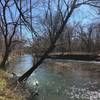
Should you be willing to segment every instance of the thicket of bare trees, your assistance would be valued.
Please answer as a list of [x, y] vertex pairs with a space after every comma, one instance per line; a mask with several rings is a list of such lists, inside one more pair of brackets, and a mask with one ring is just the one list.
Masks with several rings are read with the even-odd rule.
[[[67, 40], [68, 51], [71, 51], [72, 40], [73, 42], [74, 38], [73, 37], [74, 31], [73, 27], [70, 27], [66, 26], [68, 22], [69, 19], [75, 10], [77, 8], [81, 6], [82, 5], [90, 5], [95, 7], [99, 6], [96, 4], [100, 3], [100, 1], [96, 0], [91, 0], [93, 1], [89, 0], [85, 1], [81, 0], [80, 1], [76, 0], [71, 0], [73, 1], [67, 0], [69, 1], [63, 0], [56, 0], [54, 1], [50, 0], [48, 0], [43, 2], [46, 2], [46, 4], [44, 8], [45, 11], [43, 15], [44, 16], [40, 21], [42, 25], [42, 27], [41, 29], [41, 24], [39, 28], [41, 30], [39, 31], [40, 33], [42, 29], [42, 31], [43, 32], [39, 35], [43, 38], [36, 39], [38, 40], [38, 44], [36, 44], [37, 47], [32, 51], [34, 52], [32, 52], [35, 56], [32, 57], [36, 58], [34, 57], [38, 58], [30, 69], [20, 77], [18, 81], [20, 82], [27, 79], [38, 66], [45, 60], [49, 53], [53, 51], [56, 46], [56, 41], [57, 43], [60, 39], [61, 43], [63, 40], [63, 35], [67, 35]], [[91, 38], [90, 34], [91, 36], [91, 29], [88, 29], [89, 34], [87, 38], [89, 38], [86, 41], [86, 47], [90, 42]], [[36, 56], [36, 52], [33, 51], [36, 50], [39, 54], [40, 52], [41, 56], [41, 57]], [[90, 48], [90, 46], [88, 49], [89, 52]], [[63, 34], [64, 32], [68, 34]], [[44, 41], [42, 40], [48, 40], [46, 41], [42, 42]], [[68, 27], [67, 29], [65, 28]], [[40, 44], [39, 42], [40, 39]], [[42, 47], [40, 46], [43, 45]], [[32, 13], [31, 11], [30, 13]], [[66, 42], [65, 40], [64, 42]], [[47, 46], [46, 44], [47, 42]], [[42, 54], [41, 52], [42, 50]], [[42, 33], [42, 36], [41, 35]], [[45, 36], [47, 37], [44, 37]], [[34, 45], [33, 46], [34, 48]], [[37, 48], [39, 49], [36, 49]]]
[[13, 38], [17, 31], [18, 22], [20, 17], [20, 14], [17, 18], [13, 16], [13, 13], [11, 9], [13, 8], [11, 8], [13, 4], [10, 0], [10, 3], [9, 0], [4, 0], [6, 1], [1, 1], [0, 4], [0, 28], [2, 36], [3, 37], [1, 37], [4, 42], [4, 52], [3, 59], [1, 63], [0, 67], [5, 68], [5, 65], [11, 51], [13, 47], [14, 42], [13, 39]]
[[66, 27], [65, 31], [60, 37], [57, 43], [56, 42], [56, 47], [55, 51], [58, 52], [91, 52], [93, 53], [98, 52], [99, 54], [100, 46], [100, 29], [99, 31], [100, 25], [96, 23], [92, 23], [92, 24], [85, 26], [83, 26], [79, 24], [73, 26], [69, 25], [71, 27]]
[[[10, 54], [16, 47], [16, 46], [20, 45], [21, 42], [22, 44], [23, 39], [21, 37], [21, 29], [18, 28], [21, 26], [22, 26], [21, 23], [21, 18], [20, 13], [18, 13], [15, 7], [14, 2], [15, 1], [7, 0], [0, 0], [0, 38], [2, 45], [1, 50], [2, 56], [2, 60], [0, 64], [0, 68], [5, 69], [5, 66]], [[24, 11], [23, 14], [24, 14], [28, 11]]]
[[[58, 51], [66, 52], [66, 51], [70, 52], [74, 50], [79, 50], [80, 46], [82, 48], [80, 49], [88, 52], [92, 51], [92, 45], [97, 47], [98, 49], [98, 46], [94, 44], [99, 44], [98, 38], [99, 30], [94, 28], [95, 27], [90, 25], [86, 30], [85, 30], [83, 26], [74, 26], [69, 23], [69, 20], [76, 10], [77, 9], [81, 6], [84, 5], [82, 6], [88, 5], [94, 7], [99, 7], [100, 5], [100, 0], [22, 0], [1, 0], [0, 2], [1, 14], [0, 18], [1, 23], [0, 26], [0, 30], [2, 34], [3, 38], [5, 42], [5, 53], [1, 66], [4, 67], [7, 60], [11, 51], [12, 51], [12, 45], [14, 42], [13, 40], [15, 35], [20, 33], [22, 38], [22, 34], [23, 32], [26, 37], [30, 35], [31, 33], [31, 39], [28, 39], [29, 43], [31, 46], [31, 53], [33, 57], [33, 64], [31, 68], [18, 79], [19, 83], [20, 82], [28, 78], [37, 67], [48, 57], [49, 53], [50, 53], [56, 48], [55, 50]], [[97, 34], [95, 37], [95, 31]], [[15, 14], [14, 12], [15, 10]]]

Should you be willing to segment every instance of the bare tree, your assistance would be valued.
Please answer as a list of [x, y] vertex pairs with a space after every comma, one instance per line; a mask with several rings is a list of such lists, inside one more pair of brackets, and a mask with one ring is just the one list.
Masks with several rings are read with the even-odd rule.
[[[14, 1], [10, 0], [1, 0], [0, 3], [0, 9], [1, 7], [0, 11], [0, 15], [1, 13], [0, 18], [0, 30], [3, 38], [4, 46], [4, 53], [2, 61], [0, 65], [0, 69], [1, 68], [5, 69], [5, 65], [11, 52], [14, 48], [16, 44], [20, 43], [21, 39], [19, 42], [18, 38], [16, 41], [15, 37], [19, 34], [20, 35], [19, 29], [19, 25], [21, 25], [20, 20], [21, 22], [21, 17], [19, 13], [17, 11], [14, 4]], [[15, 11], [16, 12], [13, 12], [13, 8]], [[23, 13], [24, 14], [26, 11], [23, 12]]]
[[72, 39], [74, 35], [74, 27], [70, 25], [67, 25], [65, 32], [66, 37], [65, 35], [67, 43], [66, 47], [67, 45], [67, 51], [70, 52], [72, 51], [71, 47], [72, 49], [71, 45], [72, 47]]
[[99, 22], [95, 22], [97, 23], [94, 23], [93, 34], [94, 32], [94, 46], [95, 44], [94, 49], [95, 52], [99, 52], [100, 48], [100, 23]]
[[[8, 58], [11, 51], [11, 47], [13, 39], [14, 36], [16, 32], [19, 19], [19, 17], [14, 20], [14, 19], [11, 8], [12, 3], [11, 1], [11, 5], [9, 1], [10, 0], [4, 0], [6, 1], [2, 1], [0, 2], [1, 12], [0, 20], [1, 20], [0, 28], [2, 32], [3, 37], [5, 45], [5, 51], [3, 59], [0, 66], [3, 68], [5, 68], [5, 64]], [[7, 18], [7, 14], [11, 15], [9, 16], [11, 17]]]
[[80, 41], [78, 42], [80, 42], [81, 50], [82, 51], [88, 52], [92, 52], [94, 48], [94, 35], [95, 37], [94, 33], [95, 35], [94, 31], [93, 33], [94, 27], [91, 23], [91, 25], [85, 26], [79, 26], [79, 28], [78, 32], [79, 36], [78, 36]]
[[[44, 18], [48, 18], [49, 15], [49, 19], [50, 18], [48, 23], [47, 26], [48, 28], [46, 29], [50, 32], [48, 32], [50, 39], [50, 43], [48, 47], [45, 52], [44, 51], [41, 57], [40, 57], [38, 61], [34, 64], [33, 65], [28, 71], [21, 76], [18, 80], [20, 82], [27, 79], [38, 66], [47, 58], [49, 53], [52, 52], [55, 47], [55, 44], [57, 40], [58, 40], [60, 36], [63, 32], [66, 25], [66, 24], [76, 8], [80, 7], [82, 5], [89, 5], [97, 7], [96, 3], [97, 4], [99, 2], [100, 2], [99, 0], [79, 0], [81, 1], [77, 0], [53, 0], [55, 1], [51, 0], [46, 1], [48, 2], [47, 7], [45, 11], [46, 13], [46, 17]], [[19, 8], [18, 4], [19, 3], [15, 0], [14, 1], [16, 5], [16, 9], [17, 8], [22, 18], [24, 23], [25, 23], [26, 27], [28, 27], [32, 33], [33, 32], [37, 37], [37, 33], [36, 35], [37, 32], [34, 29], [34, 27], [32, 27], [32, 23], [30, 23], [24, 18], [26, 18], [23, 13], [23, 11]], [[61, 17], [60, 22], [59, 20], [59, 24], [58, 21], [55, 17], [55, 21], [54, 19], [53, 21], [54, 17], [53, 19], [55, 13], [54, 13], [52, 9], [56, 9], [56, 11], [60, 13]], [[57, 4], [57, 6], [53, 8], [53, 3], [56, 4]], [[61, 5], [64, 4], [64, 6]], [[56, 22], [57, 24], [55, 24]]]
[[[92, 3], [96, 2], [93, 0], [94, 1], [89, 0], [83, 1], [78, 2], [78, 0], [69, 1], [63, 0], [64, 4], [65, 4], [65, 13], [64, 10], [61, 9], [61, 3], [62, 1], [60, 0], [56, 0], [58, 1], [57, 4], [58, 2], [57, 11], [61, 11], [60, 12], [62, 16], [62, 20], [60, 25], [58, 26], [60, 27], [55, 26], [52, 28], [56, 29], [55, 28], [58, 30], [52, 33], [50, 30], [49, 32], [51, 39], [49, 39], [53, 41], [50, 41], [50, 44], [48, 48], [44, 53], [37, 63], [36, 64], [31, 67], [33, 68], [31, 68], [25, 73], [20, 77], [18, 81], [20, 82], [28, 78], [37, 67], [44, 61], [50, 52], [52, 52], [53, 48], [54, 49], [56, 41], [58, 40], [63, 31], [65, 26], [72, 14], [74, 10], [83, 4], [89, 4], [93, 6], [96, 6], [93, 4]], [[53, 30], [52, 29], [51, 25], [52, 26], [53, 25], [52, 22], [53, 22], [52, 19], [52, 14], [54, 14], [50, 11], [52, 11], [51, 8], [51, 0], [48, 0], [48, 8], [47, 13], [49, 10], [49, 15], [51, 19], [50, 18], [50, 22], [51, 26], [50, 24], [49, 29]]]

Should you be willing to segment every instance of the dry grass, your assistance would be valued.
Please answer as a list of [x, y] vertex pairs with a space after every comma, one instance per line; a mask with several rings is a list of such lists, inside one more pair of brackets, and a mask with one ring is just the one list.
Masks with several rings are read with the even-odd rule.
[[73, 55], [91, 55], [98, 54], [99, 57], [100, 55], [100, 54], [96, 53], [92, 53], [82, 52], [53, 52], [55, 53], [50, 53], [51, 57], [53, 55], [63, 55], [61, 54], [66, 55], [70, 55], [68, 54]]
[[20, 93], [15, 92], [14, 89], [10, 88], [13, 87], [8, 84], [9, 83], [8, 79], [9, 81], [9, 74], [8, 73], [1, 70], [0, 71], [0, 100], [26, 100], [25, 96]]

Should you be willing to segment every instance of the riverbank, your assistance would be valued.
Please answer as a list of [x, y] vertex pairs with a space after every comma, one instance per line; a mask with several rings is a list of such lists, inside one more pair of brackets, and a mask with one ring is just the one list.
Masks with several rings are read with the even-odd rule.
[[[17, 58], [18, 57], [25, 55], [25, 53], [20, 51], [17, 52], [15, 51], [11, 53], [8, 58], [8, 62]], [[4, 56], [4, 52], [0, 52], [0, 63], [2, 61]]]
[[55, 59], [63, 59], [74, 60], [78, 60], [91, 61], [100, 61], [100, 54], [94, 53], [79, 53], [73, 52], [69, 53], [65, 52], [67, 53], [51, 53], [48, 57], [48, 58]]
[[[35, 90], [34, 85], [37, 81], [38, 85], [39, 83], [38, 87], [38, 91], [39, 95], [34, 98], [32, 96], [32, 99], [27, 99], [30, 100], [52, 100], [70, 100], [74, 99], [81, 100], [90, 100], [90, 97], [94, 100], [95, 93], [96, 91], [96, 97], [98, 100], [98, 95], [100, 90], [99, 84], [100, 86], [100, 77], [99, 79], [100, 73], [100, 63], [96, 63], [89, 61], [91, 62], [85, 61], [71, 61], [64, 59], [66, 60], [58, 59], [46, 59], [43, 64], [39, 66], [35, 72], [31, 75], [27, 82], [28, 82], [28, 86], [31, 90], [31, 91]], [[9, 71], [9, 72], [13, 72], [17, 75], [19, 76], [26, 71], [32, 66], [32, 59], [31, 55], [24, 55], [24, 56], [17, 58], [16, 62], [12, 62], [14, 63], [9, 67], [11, 67]], [[88, 98], [85, 98], [86, 97]]]
[[12, 79], [12, 75], [4, 71], [0, 70], [0, 100], [29, 100], [26, 98], [28, 98], [30, 94], [28, 92], [28, 90], [27, 92], [24, 88], [20, 88], [22, 87], [16, 89], [16, 85], [12, 82], [14, 82], [14, 79]]
[[75, 70], [80, 71], [85, 71], [95, 73], [100, 73], [100, 69], [99, 65], [100, 67], [100, 62], [94, 61], [83, 61], [79, 60], [81, 61], [71, 60], [65, 60], [67, 59], [64, 60], [60, 59], [56, 60], [58, 59], [53, 60], [47, 59], [49, 60], [45, 61], [45, 64], [51, 67], [51, 66], [56, 69], [60, 71], [65, 71], [63, 70], [70, 71], [77, 71]]

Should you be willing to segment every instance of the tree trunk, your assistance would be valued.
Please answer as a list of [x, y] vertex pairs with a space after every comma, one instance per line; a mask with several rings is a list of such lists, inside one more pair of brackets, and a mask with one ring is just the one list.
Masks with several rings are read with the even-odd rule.
[[69, 38], [68, 40], [68, 51], [70, 54], [71, 50], [71, 42]]
[[38, 66], [43, 62], [46, 57], [47, 59], [48, 54], [52, 51], [55, 46], [53, 45], [51, 45], [49, 49], [48, 47], [48, 49], [38, 62], [31, 68], [18, 79], [19, 83], [20, 82], [27, 79]]
[[51, 51], [55, 48], [55, 44], [56, 42], [59, 38], [62, 33], [65, 26], [68, 21], [74, 10], [75, 5], [77, 1], [78, 0], [75, 0], [72, 5], [72, 7], [68, 13], [60, 28], [56, 34], [53, 41], [52, 42], [49, 48], [48, 49], [37, 63], [25, 73], [17, 80], [20, 82], [28, 78], [37, 67], [45, 60], [50, 52], [53, 52]]
[[5, 70], [6, 68], [5, 69], [6, 65], [5, 67], [6, 63], [6, 61], [7, 61], [9, 56], [9, 52], [10, 51], [6, 50], [2, 61], [0, 65], [0, 68]]

